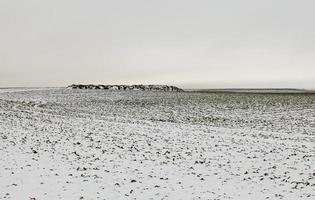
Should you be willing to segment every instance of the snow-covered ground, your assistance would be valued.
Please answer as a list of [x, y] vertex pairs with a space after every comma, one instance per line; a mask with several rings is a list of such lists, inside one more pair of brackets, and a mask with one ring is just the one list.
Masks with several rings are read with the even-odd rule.
[[315, 95], [241, 94], [215, 94], [113, 91], [54, 89], [0, 92], [0, 199], [34, 199], [38, 200], [53, 199], [173, 199], [256, 199], [315, 199]]

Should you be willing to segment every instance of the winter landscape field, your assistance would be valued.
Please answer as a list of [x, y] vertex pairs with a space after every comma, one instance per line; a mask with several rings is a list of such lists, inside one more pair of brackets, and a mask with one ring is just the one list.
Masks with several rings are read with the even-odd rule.
[[279, 199], [315, 199], [315, 94], [249, 94], [129, 91], [77, 90], [60, 88], [40, 89], [0, 89], [0, 199], [28, 200], [83, 199], [89, 200], [96, 199], [207, 199], [211, 200], [232, 199], [242, 200]]

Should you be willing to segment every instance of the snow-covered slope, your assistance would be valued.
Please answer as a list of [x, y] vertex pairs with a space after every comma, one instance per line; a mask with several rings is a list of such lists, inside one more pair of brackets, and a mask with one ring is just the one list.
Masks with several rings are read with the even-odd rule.
[[315, 199], [315, 111], [315, 95], [254, 95], [232, 94], [213, 94], [113, 91], [56, 89], [52, 90], [25, 91], [5, 93], [0, 93], [0, 199], [35, 199], [39, 200], [52, 199], [215, 199]]

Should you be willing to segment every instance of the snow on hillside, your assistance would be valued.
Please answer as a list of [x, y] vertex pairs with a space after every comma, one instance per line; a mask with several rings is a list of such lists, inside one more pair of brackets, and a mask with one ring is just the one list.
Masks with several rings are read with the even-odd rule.
[[125, 91], [49, 89], [45, 90], [0, 93], [0, 199], [34, 199], [38, 200], [53, 199], [229, 199], [245, 200], [250, 199], [315, 199], [315, 95], [210, 94]]

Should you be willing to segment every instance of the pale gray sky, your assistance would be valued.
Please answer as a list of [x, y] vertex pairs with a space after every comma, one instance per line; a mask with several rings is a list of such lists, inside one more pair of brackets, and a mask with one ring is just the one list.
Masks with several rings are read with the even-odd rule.
[[315, 0], [171, 0], [30, 0], [0, 0], [0, 87], [15, 86], [64, 86], [72, 83], [119, 84], [172, 84], [187, 88], [240, 87], [280, 87], [315, 88]]

